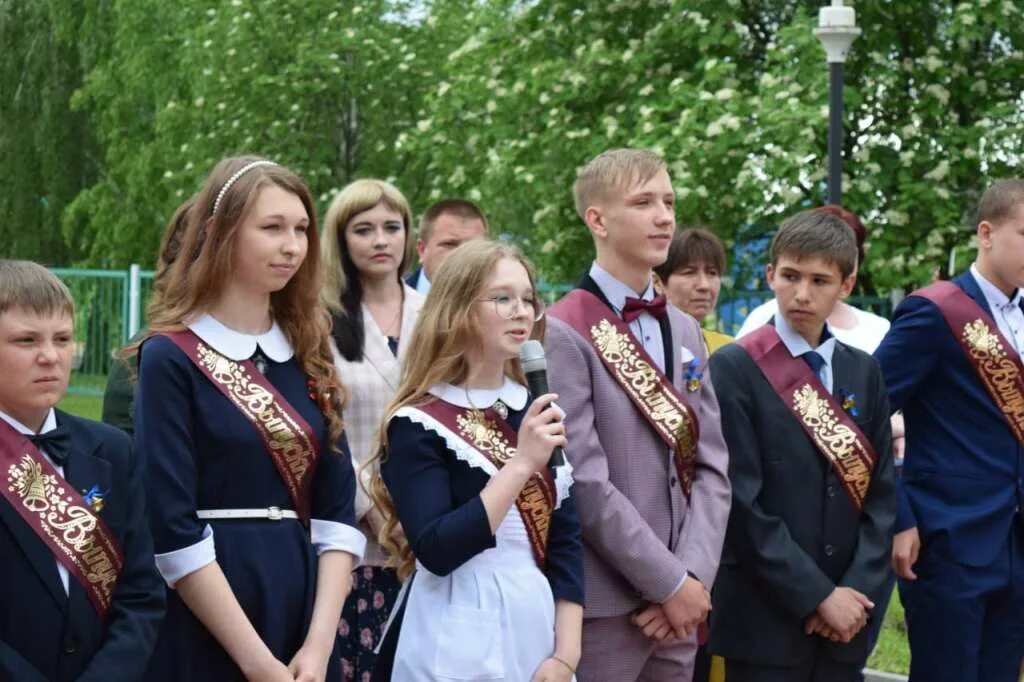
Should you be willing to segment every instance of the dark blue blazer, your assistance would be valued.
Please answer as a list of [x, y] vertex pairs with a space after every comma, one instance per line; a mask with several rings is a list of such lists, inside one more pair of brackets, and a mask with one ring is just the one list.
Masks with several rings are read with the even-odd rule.
[[155, 568], [151, 538], [145, 521], [143, 492], [128, 436], [116, 428], [57, 411], [57, 422], [70, 431], [74, 448], [65, 466], [65, 480], [79, 492], [98, 484], [107, 494], [100, 515], [118, 541], [124, 555], [124, 567], [110, 607], [108, 625], [104, 627], [87, 596], [72, 574], [69, 578], [69, 595], [65, 595], [53, 554], [6, 501], [0, 499], [0, 680], [16, 680], [20, 682], [118, 680], [142, 680], [164, 612], [164, 585]]
[[419, 266], [413, 271], [408, 275], [406, 276], [405, 281], [408, 285], [414, 289], [416, 289], [420, 273], [422, 269], [422, 266]]
[[[963, 564], [977, 567], [988, 566], [1008, 543], [1013, 520], [1022, 498], [1021, 467], [1024, 451], [968, 361], [963, 350], [936, 306], [925, 298], [909, 296], [896, 309], [890, 331], [876, 352], [889, 393], [892, 410], [904, 410], [907, 448], [902, 476], [897, 531], [917, 526], [923, 544]], [[986, 300], [971, 272], [964, 272], [952, 281], [991, 316]]]

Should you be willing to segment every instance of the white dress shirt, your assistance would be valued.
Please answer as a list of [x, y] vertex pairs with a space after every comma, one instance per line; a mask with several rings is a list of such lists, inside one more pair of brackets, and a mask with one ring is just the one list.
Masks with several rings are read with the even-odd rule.
[[[653, 283], [649, 280], [645, 290], [639, 294], [607, 272], [594, 261], [588, 273], [612, 306], [617, 315], [621, 318], [627, 297], [651, 301], [656, 297]], [[658, 319], [645, 310], [627, 325], [660, 370], [665, 373], [665, 355], [661, 329]]]
[[1024, 311], [1020, 306], [1022, 298], [1021, 289], [1014, 290], [1013, 296], [1009, 297], [980, 273], [975, 264], [971, 264], [970, 271], [986, 300], [1000, 332], [1013, 345], [1018, 354], [1024, 353]]
[[[37, 432], [29, 428], [14, 418], [0, 410], [0, 419], [2, 419], [20, 433], [28, 436], [37, 435]], [[55, 411], [51, 408], [38, 434], [45, 434], [57, 428], [57, 424], [55, 415]], [[55, 561], [61, 582], [63, 586], [65, 594], [68, 594], [69, 586], [69, 571], [61, 562]], [[44, 457], [55, 469], [63, 479], [64, 473], [63, 467], [55, 464], [46, 451], [42, 448], [38, 448]]]

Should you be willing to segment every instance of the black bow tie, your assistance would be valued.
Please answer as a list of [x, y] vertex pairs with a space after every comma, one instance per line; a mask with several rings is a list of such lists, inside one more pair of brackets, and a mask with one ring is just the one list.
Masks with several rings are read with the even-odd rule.
[[45, 433], [27, 436], [36, 446], [43, 450], [57, 466], [63, 466], [66, 462], [71, 450], [71, 438], [69, 433], [62, 426]]

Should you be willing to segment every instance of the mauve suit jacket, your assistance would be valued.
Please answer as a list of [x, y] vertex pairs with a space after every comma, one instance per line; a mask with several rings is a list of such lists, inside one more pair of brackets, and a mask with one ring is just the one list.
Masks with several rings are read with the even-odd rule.
[[[574, 468], [574, 497], [583, 527], [587, 618], [620, 616], [648, 603], [662, 603], [674, 593], [687, 573], [694, 575], [710, 590], [717, 571], [731, 503], [727, 451], [720, 427], [719, 409], [707, 368], [707, 351], [695, 319], [668, 305], [668, 319], [660, 323], [665, 346], [666, 373], [698, 417], [700, 430], [696, 475], [689, 503], [684, 495], [668, 448], [603, 364], [590, 342], [557, 317], [561, 303], [553, 305], [547, 318], [546, 347], [550, 387], [567, 415], [567, 454]], [[698, 359], [704, 372], [699, 391], [688, 393], [681, 361], [683, 347]], [[596, 295], [606, 305], [609, 318], [617, 315], [592, 279], [586, 275], [577, 286]]]

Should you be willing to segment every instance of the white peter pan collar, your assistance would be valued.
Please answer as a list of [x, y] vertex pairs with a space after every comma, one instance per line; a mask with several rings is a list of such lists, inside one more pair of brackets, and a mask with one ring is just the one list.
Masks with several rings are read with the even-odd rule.
[[267, 332], [257, 335], [246, 334], [229, 328], [208, 313], [204, 313], [188, 326], [200, 339], [231, 360], [240, 361], [248, 359], [255, 353], [257, 346], [266, 354], [269, 359], [279, 363], [287, 361], [293, 357], [294, 352], [282, 329], [275, 321]]
[[528, 391], [524, 386], [506, 377], [502, 386], [496, 389], [467, 389], [446, 383], [439, 384], [429, 389], [429, 393], [451, 404], [467, 408], [479, 408], [483, 409], [491, 406], [500, 399], [510, 409], [518, 411], [526, 406]]

